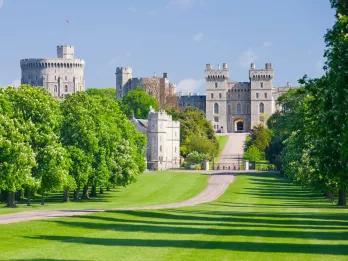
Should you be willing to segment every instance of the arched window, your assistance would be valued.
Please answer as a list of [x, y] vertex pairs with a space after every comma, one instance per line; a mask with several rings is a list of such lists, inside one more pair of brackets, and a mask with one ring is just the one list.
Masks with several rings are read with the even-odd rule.
[[217, 114], [219, 113], [219, 106], [216, 102], [214, 105], [214, 113]]
[[216, 81], [215, 83], [215, 88], [219, 87], [218, 86], [218, 83]]
[[264, 104], [262, 103], [260, 103], [259, 107], [259, 111], [260, 113], [264, 113]]
[[241, 114], [241, 105], [239, 102], [237, 105], [237, 114]]
[[263, 82], [260, 83], [261, 88], [263, 88]]

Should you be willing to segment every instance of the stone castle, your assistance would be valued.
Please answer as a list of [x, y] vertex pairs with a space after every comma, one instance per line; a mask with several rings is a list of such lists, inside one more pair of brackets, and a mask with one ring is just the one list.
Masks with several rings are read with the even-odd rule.
[[22, 75], [21, 80], [21, 84], [29, 84], [33, 86], [41, 86], [43, 87], [56, 98], [64, 98], [66, 95], [85, 90], [84, 70], [85, 64], [84, 60], [74, 58], [74, 47], [70, 45], [61, 45], [57, 47], [57, 58], [22, 59], [20, 62], [21, 71]]
[[157, 99], [161, 108], [168, 106], [175, 106], [177, 102], [175, 92], [175, 85], [170, 82], [168, 78], [168, 74], [164, 72], [162, 77], [155, 76], [151, 77], [143, 77], [139, 78], [133, 77], [133, 71], [131, 67], [116, 67], [116, 86], [117, 98], [121, 99], [125, 95], [131, 90], [137, 87], [143, 88], [147, 93]]
[[256, 68], [254, 63], [251, 64], [249, 71], [249, 82], [238, 82], [232, 81], [230, 77], [228, 65], [223, 62], [222, 67], [214, 68], [209, 64], [206, 65], [205, 73], [206, 95], [206, 117], [212, 124], [215, 131], [223, 133], [242, 132], [248, 132], [255, 126], [261, 123], [265, 123], [268, 117], [276, 111], [276, 101], [279, 96], [290, 89], [292, 87], [281, 87], [277, 88], [273, 87], [274, 72], [271, 63], [266, 63], [264, 68], [260, 69]]
[[147, 168], [150, 170], [162, 170], [180, 167], [180, 123], [172, 120], [172, 116], [163, 111], [156, 112], [151, 108], [147, 120], [133, 118], [133, 122], [136, 126], [138, 130], [147, 135], [147, 141], [148, 139], [146, 156], [147, 162]]

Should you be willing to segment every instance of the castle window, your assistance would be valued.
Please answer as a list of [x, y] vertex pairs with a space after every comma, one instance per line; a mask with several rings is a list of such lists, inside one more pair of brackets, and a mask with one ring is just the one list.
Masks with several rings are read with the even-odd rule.
[[264, 97], [267, 98], [267, 93], [264, 93]]
[[263, 88], [263, 82], [260, 83], [261, 88]]
[[237, 114], [241, 114], [241, 105], [239, 102], [237, 105]]
[[68, 85], [65, 85], [65, 92], [68, 92]]
[[219, 106], [216, 102], [214, 105], [214, 113], [217, 114], [219, 113]]
[[218, 83], [216, 81], [215, 83], [215, 88], [219, 87], [218, 86]]
[[260, 103], [259, 107], [259, 111], [260, 113], [264, 113], [264, 104], [262, 103]]
[[214, 119], [215, 122], [219, 122], [219, 117], [215, 116]]
[[221, 99], [222, 98], [222, 94], [220, 92], [219, 94], [219, 98]]
[[256, 93], [256, 98], [259, 98], [259, 93]]
[[212, 92], [211, 94], [211, 99], [215, 98], [214, 97], [214, 94]]

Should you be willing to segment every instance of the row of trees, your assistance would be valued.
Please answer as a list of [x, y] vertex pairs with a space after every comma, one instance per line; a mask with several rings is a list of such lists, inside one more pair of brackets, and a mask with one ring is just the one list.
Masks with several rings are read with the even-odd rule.
[[139, 134], [120, 109], [116, 100], [103, 90], [92, 90], [88, 92], [74, 94], [65, 98], [62, 102], [57, 101], [47, 92], [40, 88], [22, 86], [18, 89], [12, 88], [0, 89], [0, 191], [8, 195], [6, 204], [11, 207], [15, 206], [15, 192], [24, 190], [30, 204], [30, 198], [37, 192], [41, 194], [43, 199], [46, 193], [56, 190], [64, 190], [64, 200], [69, 200], [69, 191], [74, 191], [74, 199], [89, 198], [89, 190], [94, 197], [97, 192], [97, 187], [108, 187], [112, 185], [125, 185], [132, 181], [145, 168], [144, 155], [146, 141], [144, 136]]
[[319, 188], [330, 196], [338, 195], [338, 205], [342, 206], [346, 205], [346, 194], [348, 187], [348, 61], [348, 6], [347, 1], [331, 0], [332, 5], [336, 10], [336, 22], [332, 29], [325, 36], [326, 47], [325, 56], [326, 61], [324, 77], [316, 79], [309, 79], [305, 77], [300, 81], [302, 87], [291, 91], [280, 98], [279, 102], [283, 109], [270, 118], [268, 125], [274, 134], [268, 152], [268, 158], [280, 167], [286, 175], [301, 183]]

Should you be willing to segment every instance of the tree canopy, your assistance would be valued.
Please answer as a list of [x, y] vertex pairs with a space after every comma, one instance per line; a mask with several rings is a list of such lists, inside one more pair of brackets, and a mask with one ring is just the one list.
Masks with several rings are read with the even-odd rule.
[[121, 105], [122, 109], [126, 115], [130, 118], [135, 117], [140, 119], [144, 119], [147, 118], [151, 107], [157, 110], [159, 109], [159, 105], [157, 99], [154, 97], [150, 95], [143, 89], [139, 87], [129, 91], [122, 99]]

